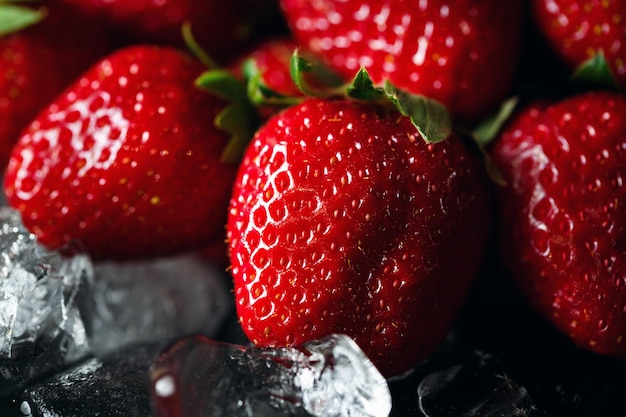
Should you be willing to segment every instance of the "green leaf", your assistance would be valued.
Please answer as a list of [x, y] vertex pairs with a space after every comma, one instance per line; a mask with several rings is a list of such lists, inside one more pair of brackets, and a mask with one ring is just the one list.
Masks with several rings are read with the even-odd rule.
[[237, 164], [240, 160], [259, 123], [258, 112], [249, 100], [244, 84], [228, 70], [207, 70], [196, 79], [196, 86], [209, 92], [231, 103], [222, 110], [215, 118], [214, 123], [217, 128], [228, 133], [230, 138], [221, 156], [222, 162]]
[[494, 140], [503, 125], [510, 117], [513, 113], [518, 103], [519, 99], [518, 97], [512, 97], [502, 103], [499, 110], [496, 114], [482, 122], [472, 131], [472, 136], [476, 142], [483, 146]]
[[262, 75], [258, 68], [254, 59], [246, 59], [242, 65], [242, 72], [246, 81], [247, 91], [248, 96], [252, 103], [257, 104], [262, 104], [265, 100], [265, 93], [266, 89], [262, 81]]
[[571, 77], [571, 81], [580, 84], [586, 84], [605, 88], [618, 89], [619, 86], [611, 69], [603, 53], [599, 52], [584, 62], [576, 68]]
[[387, 81], [384, 86], [385, 93], [402, 115], [409, 117], [413, 124], [418, 130], [424, 140], [428, 143], [436, 143], [444, 140], [452, 133], [452, 123], [447, 108], [439, 102], [421, 95], [411, 94], [395, 87], [391, 82]]
[[247, 91], [248, 97], [253, 104], [260, 105], [287, 106], [299, 103], [303, 99], [299, 97], [288, 97], [273, 90], [266, 85], [263, 80], [262, 75], [254, 59], [251, 58], [244, 61], [242, 65], [242, 71], [246, 80]]
[[384, 89], [375, 87], [367, 71], [364, 67], [361, 67], [354, 78], [351, 84], [347, 88], [346, 92], [349, 97], [360, 100], [379, 100], [385, 98], [386, 96]]
[[[332, 76], [330, 72], [325, 69], [321, 69], [319, 65], [315, 65], [310, 61], [300, 56], [298, 48], [292, 55], [290, 63], [290, 69], [291, 77], [296, 86], [304, 95], [313, 97], [326, 98], [340, 96], [345, 96], [345, 92], [346, 86], [342, 84], [337, 86], [337, 78]], [[332, 81], [332, 84], [328, 85], [325, 84], [316, 88], [311, 87], [307, 81], [305, 74], [314, 73], [313, 75], [323, 76], [325, 81]]]
[[11, 34], [31, 26], [41, 21], [45, 17], [46, 13], [44, 8], [37, 9], [6, 3], [0, 3], [0, 36]]
[[306, 95], [324, 98], [333, 97], [346, 97], [358, 100], [375, 101], [383, 102], [388, 100], [398, 109], [403, 116], [408, 117], [427, 143], [435, 143], [446, 139], [452, 133], [452, 122], [446, 107], [439, 102], [421, 95], [412, 94], [396, 88], [391, 82], [386, 81], [383, 87], [376, 87], [365, 68], [361, 67], [350, 84], [323, 89], [313, 90], [306, 82], [304, 74], [312, 70], [312, 64], [300, 56], [297, 49], [292, 56], [291, 63], [291, 75], [298, 88]]
[[248, 58], [242, 63], [241, 68], [243, 76], [246, 80], [253, 79], [261, 79], [262, 77], [261, 71], [259, 69], [255, 58]]
[[200, 88], [208, 91], [230, 102], [246, 102], [248, 98], [246, 89], [242, 82], [236, 78], [232, 73], [226, 70], [219, 69], [204, 71], [196, 80], [196, 85]]
[[308, 84], [303, 74], [311, 71], [313, 67], [311, 63], [307, 60], [303, 58], [299, 55], [299, 50], [297, 49], [293, 52], [290, 64], [290, 72], [292, 79], [296, 85], [299, 90], [303, 93], [308, 96], [319, 96], [319, 92], [313, 91]]
[[239, 102], [228, 106], [217, 115], [214, 122], [217, 127], [231, 135], [230, 139], [220, 158], [224, 162], [236, 164], [240, 161], [250, 140], [253, 136], [257, 125], [256, 112], [249, 103]]

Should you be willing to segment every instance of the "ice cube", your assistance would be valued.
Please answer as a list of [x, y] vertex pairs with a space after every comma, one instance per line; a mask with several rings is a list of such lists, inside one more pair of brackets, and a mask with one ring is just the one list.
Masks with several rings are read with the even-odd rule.
[[92, 416], [115, 417], [152, 417], [148, 384], [148, 372], [150, 365], [160, 350], [159, 345], [142, 344], [127, 346], [123, 351], [119, 351], [105, 358], [92, 358], [47, 380], [28, 387], [22, 394], [20, 407], [38, 417], [83, 417]]
[[187, 417], [215, 417], [219, 416], [242, 417], [278, 417], [282, 416], [299, 417], [365, 417], [388, 416], [391, 409], [391, 395], [386, 381], [352, 339], [344, 335], [336, 334], [292, 348], [257, 348], [218, 342], [203, 336], [192, 336], [179, 341], [156, 360], [151, 369], [151, 392], [155, 414], [160, 417], [173, 417], [183, 415]]
[[525, 388], [508, 376], [499, 360], [492, 355], [482, 352], [475, 352], [465, 363], [453, 366], [445, 370], [431, 373], [422, 379], [418, 387], [419, 407], [426, 417], [494, 417], [513, 416], [524, 417], [539, 416], [538, 410]]
[[110, 262], [94, 264], [94, 279], [88, 296], [81, 298], [81, 308], [93, 352], [96, 356], [103, 357], [128, 344], [162, 341], [164, 348], [176, 339], [196, 333], [200, 333], [213, 337], [219, 330], [234, 307], [228, 279], [224, 273], [199, 257], [184, 255], [168, 258], [120, 263]]
[[79, 291], [91, 272], [91, 264], [89, 258], [78, 250], [71, 251], [69, 246], [65, 255], [47, 250], [40, 246], [33, 235], [25, 229], [17, 212], [7, 207], [0, 207], [0, 396], [5, 396], [19, 389], [34, 380], [61, 370], [89, 355], [89, 346], [76, 303]]
[[163, 349], [174, 340], [190, 334], [200, 333], [212, 336], [218, 331], [234, 308], [228, 279], [211, 264], [192, 256], [183, 256], [139, 262], [93, 264], [90, 259], [79, 247], [67, 246], [60, 252], [47, 250], [38, 244], [35, 237], [23, 226], [19, 214], [11, 208], [1, 207], [0, 212], [0, 397], [6, 396], [37, 380], [47, 377], [91, 356], [104, 357], [128, 345], [143, 342], [160, 342]]

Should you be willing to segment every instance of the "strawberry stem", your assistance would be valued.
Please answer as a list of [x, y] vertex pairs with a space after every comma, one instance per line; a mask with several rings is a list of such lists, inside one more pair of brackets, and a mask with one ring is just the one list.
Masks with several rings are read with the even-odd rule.
[[182, 33], [183, 39], [187, 47], [194, 56], [208, 69], [215, 69], [219, 67], [219, 66], [206, 52], [198, 43], [193, 35], [191, 28], [191, 24], [189, 21], [185, 21], [182, 25]]

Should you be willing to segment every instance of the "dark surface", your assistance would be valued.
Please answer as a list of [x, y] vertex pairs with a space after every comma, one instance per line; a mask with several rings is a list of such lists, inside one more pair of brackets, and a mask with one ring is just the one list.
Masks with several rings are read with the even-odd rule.
[[9, 403], [5, 410], [0, 409], [0, 415], [8, 417], [25, 415], [20, 409], [26, 402], [34, 417], [151, 417], [147, 372], [150, 364], [159, 351], [152, 345], [139, 345], [131, 347], [104, 360], [92, 359], [84, 361], [79, 365], [62, 373], [57, 377], [32, 385], [14, 400]]
[[[389, 381], [394, 403], [392, 417], [425, 416], [420, 410], [417, 389], [424, 377], [460, 365], [476, 369], [476, 351], [493, 355], [498, 361], [498, 371], [506, 374], [512, 382], [525, 388], [538, 411], [531, 416], [610, 417], [626, 417], [626, 362], [598, 356], [575, 347], [543, 320], [532, 313], [498, 270], [493, 268], [479, 279], [455, 329], [439, 352], [409, 375]], [[64, 384], [57, 378], [40, 382], [0, 404], [0, 416], [7, 417], [24, 416], [20, 409], [23, 399], [29, 403], [34, 416], [57, 415], [61, 417], [96, 416], [149, 416], [148, 394], [145, 376], [151, 360], [158, 352], [148, 347], [137, 347], [114, 355], [88, 378], [71, 371], [65, 375]], [[460, 387], [458, 401], [472, 402], [467, 397], [467, 388], [476, 382], [475, 397], [494, 394], [481, 388], [481, 378], [474, 380], [466, 375], [464, 380], [456, 383]], [[246, 342], [233, 316], [221, 333], [220, 340], [239, 343]], [[483, 369], [482, 374], [490, 380], [489, 369]], [[454, 399], [454, 390], [444, 393]]]
[[[444, 371], [456, 365], [472, 366], [477, 351], [492, 355], [499, 361], [500, 370], [525, 389], [538, 410], [532, 416], [607, 417], [626, 417], [626, 361], [600, 356], [577, 347], [529, 308], [526, 302], [520, 298], [504, 272], [493, 260], [480, 276], [456, 327], [441, 350], [429, 360], [404, 379], [390, 381], [394, 404], [391, 417], [420, 417], [425, 415], [419, 410], [417, 390], [423, 378], [434, 372]], [[460, 402], [466, 391], [459, 391]]]

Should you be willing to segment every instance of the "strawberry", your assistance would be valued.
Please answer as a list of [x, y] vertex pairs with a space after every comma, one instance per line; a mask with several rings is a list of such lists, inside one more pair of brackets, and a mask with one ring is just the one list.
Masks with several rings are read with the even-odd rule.
[[498, 188], [499, 220], [503, 259], [511, 275], [525, 297], [544, 317], [579, 346], [602, 354], [626, 357], [626, 211], [626, 187], [624, 183], [624, 161], [626, 157], [626, 98], [616, 93], [595, 91], [569, 96], [556, 103], [536, 103], [523, 108], [507, 125], [490, 149], [493, 160], [505, 179], [506, 185]]
[[184, 47], [185, 43], [181, 31], [182, 23], [189, 22], [199, 43], [214, 59], [225, 59], [235, 56], [237, 52], [254, 40], [276, 21], [279, 14], [276, 0], [238, 0], [220, 1], [198, 0], [132, 0], [54, 0], [70, 5], [88, 16], [95, 17], [103, 21], [130, 43], [148, 43]]
[[344, 80], [319, 62], [316, 56], [299, 45], [290, 37], [283, 35], [269, 38], [260, 42], [233, 61], [228, 67], [231, 72], [247, 84], [250, 99], [257, 105], [263, 117], [267, 118], [282, 108], [299, 102], [305, 95], [293, 79], [291, 73], [291, 62], [295, 52], [298, 57], [306, 58], [309, 70], [300, 74], [309, 85], [321, 89], [329, 89], [335, 86], [343, 86]]
[[11, 148], [18, 139], [21, 132], [36, 115], [92, 64], [112, 50], [112, 42], [104, 31], [97, 29], [101, 26], [96, 22], [81, 19], [65, 7], [47, 5], [42, 9], [0, 1], [0, 107], [0, 167], [5, 168]]
[[94, 258], [134, 258], [164, 255], [198, 247], [223, 237], [230, 192], [237, 164], [222, 162], [221, 156], [230, 137], [214, 125], [213, 120], [225, 107], [225, 100], [194, 87], [194, 82], [204, 70], [203, 66], [186, 54], [168, 47], [135, 46], [121, 49], [101, 60], [72, 85], [32, 122], [15, 146], [7, 169], [4, 187], [9, 204], [21, 212], [24, 223], [44, 245], [55, 248], [72, 239], [80, 240]]
[[418, 3], [402, 0], [387, 0], [381, 1], [281, 0], [280, 4], [289, 26], [298, 42], [323, 57], [330, 67], [345, 77], [351, 77], [361, 65], [365, 67], [376, 84], [380, 84], [387, 79], [403, 90], [437, 99], [446, 105], [456, 120], [465, 123], [473, 123], [496, 110], [511, 88], [518, 59], [522, 16], [522, 2], [518, 0], [505, 1], [491, 0], [469, 1], [430, 0]]
[[289, 37], [284, 36], [270, 38], [261, 42], [242, 54], [230, 65], [231, 71], [239, 77], [244, 78], [249, 78], [253, 76], [258, 76], [263, 87], [280, 94], [284, 96], [301, 96], [302, 94], [293, 81], [290, 74], [290, 62], [295, 49], [300, 48], [295, 41]]
[[580, 2], [573, 0], [533, 0], [531, 2], [535, 25], [559, 57], [573, 69], [578, 68], [592, 61], [598, 54], [603, 56], [616, 82], [626, 88], [626, 2], [619, 0], [597, 0], [589, 2]]
[[363, 101], [335, 98], [310, 98], [270, 118], [257, 132], [243, 158], [234, 187], [227, 226], [237, 309], [244, 332], [258, 346], [292, 346], [333, 333], [344, 333], [354, 338], [385, 376], [403, 373], [435, 351], [447, 334], [465, 298], [483, 255], [488, 227], [488, 191], [481, 164], [454, 133], [440, 143], [425, 143], [410, 118], [378, 101]]

